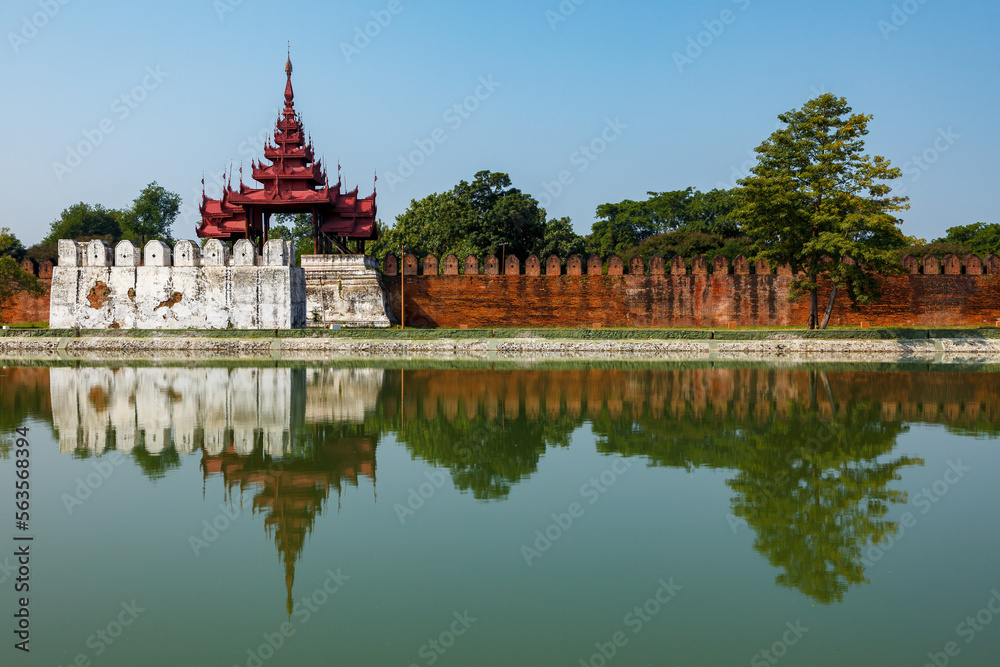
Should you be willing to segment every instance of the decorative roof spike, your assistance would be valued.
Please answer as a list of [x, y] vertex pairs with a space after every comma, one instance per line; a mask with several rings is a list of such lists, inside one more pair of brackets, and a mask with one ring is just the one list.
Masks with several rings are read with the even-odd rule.
[[285, 93], [286, 108], [284, 112], [289, 113], [293, 108], [294, 94], [291, 79], [293, 69], [290, 57], [290, 46], [289, 49], [289, 54], [285, 69], [287, 77], [287, 81]]

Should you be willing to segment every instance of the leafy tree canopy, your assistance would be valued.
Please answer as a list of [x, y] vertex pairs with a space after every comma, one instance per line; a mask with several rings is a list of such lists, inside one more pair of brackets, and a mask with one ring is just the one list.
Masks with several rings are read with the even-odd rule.
[[476, 174], [472, 183], [462, 181], [450, 191], [432, 194], [418, 201], [414, 200], [406, 211], [398, 217], [394, 227], [382, 230], [381, 239], [369, 247], [369, 252], [380, 260], [388, 253], [399, 253], [401, 244], [406, 244], [407, 252], [419, 256], [432, 254], [440, 258], [452, 253], [461, 258], [471, 254], [480, 258], [491, 253], [515, 255], [523, 259], [533, 253], [543, 257], [543, 253], [581, 252], [584, 240], [574, 233], [567, 218], [547, 222], [545, 212], [534, 198], [514, 187], [508, 174], [483, 171]]
[[39, 245], [50, 245], [55, 246], [60, 239], [81, 240], [87, 240], [99, 238], [115, 242], [121, 239], [121, 233], [120, 220], [122, 215], [121, 211], [105, 209], [101, 204], [91, 206], [83, 201], [66, 209], [61, 213], [60, 217], [51, 223], [49, 234], [45, 237]]
[[749, 240], [745, 237], [725, 238], [717, 234], [692, 231], [673, 231], [651, 237], [620, 255], [626, 260], [637, 254], [647, 260], [654, 255], [659, 255], [668, 260], [678, 255], [688, 261], [696, 255], [703, 255], [710, 262], [718, 255], [722, 255], [731, 260], [740, 255], [749, 255]]
[[103, 240], [113, 245], [124, 239], [134, 241], [143, 245], [149, 240], [159, 239], [172, 244], [174, 240], [170, 230], [178, 213], [180, 202], [179, 195], [169, 192], [154, 182], [145, 187], [129, 208], [122, 210], [108, 209], [100, 204], [93, 205], [81, 202], [67, 208], [51, 223], [49, 232], [42, 241], [26, 251], [27, 256], [39, 262], [47, 260], [55, 261], [58, 255], [58, 241], [64, 239], [85, 242], [93, 240]]
[[160, 240], [172, 245], [176, 242], [172, 235], [172, 226], [178, 214], [180, 203], [180, 196], [165, 189], [154, 181], [145, 187], [138, 197], [134, 200], [131, 208], [122, 213], [120, 222], [123, 239], [137, 242], [141, 247], [151, 240]]
[[[909, 208], [908, 197], [892, 196], [887, 182], [900, 177], [902, 172], [880, 156], [871, 157], [864, 153], [870, 115], [852, 114], [845, 98], [824, 94], [797, 109], [777, 116], [784, 125], [756, 149], [758, 161], [748, 177], [739, 181], [739, 208], [733, 215], [743, 223], [743, 231], [751, 240], [755, 259], [767, 259], [772, 265], [789, 263], [794, 273], [805, 274], [792, 282], [793, 298], [805, 293], [811, 294], [809, 327], [819, 325], [817, 297], [820, 275], [828, 276], [835, 285], [822, 327], [828, 322], [838, 287], [846, 289], [853, 303], [869, 303], [879, 298], [878, 274], [899, 271], [897, 250], [909, 242], [899, 229], [901, 221], [892, 214]], [[854, 265], [843, 264], [841, 260], [848, 256], [856, 260]]]
[[969, 248], [971, 252], [983, 256], [994, 254], [1000, 255], [1000, 224], [994, 223], [990, 224], [979, 222], [970, 225], [950, 227], [947, 231], [947, 236], [938, 239], [936, 243], [951, 244]]
[[6, 226], [0, 229], [0, 257], [10, 257], [17, 261], [19, 261], [24, 258], [26, 251], [20, 240]]
[[739, 226], [731, 214], [737, 203], [731, 191], [717, 189], [704, 193], [690, 187], [685, 189], [665, 192], [648, 192], [649, 198], [643, 201], [626, 200], [618, 203], [603, 204], [596, 209], [597, 220], [588, 239], [590, 251], [605, 257], [615, 254], [626, 256], [646, 240], [657, 235], [675, 232], [686, 234], [704, 234], [720, 239], [719, 246], [724, 243], [723, 239], [735, 237], [740, 234]]

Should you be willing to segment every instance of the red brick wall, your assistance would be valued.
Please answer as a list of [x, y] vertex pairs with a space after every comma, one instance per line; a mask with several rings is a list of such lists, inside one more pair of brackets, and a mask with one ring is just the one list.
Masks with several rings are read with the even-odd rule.
[[51, 280], [44, 280], [47, 290], [43, 297], [18, 297], [10, 300], [3, 305], [3, 324], [13, 324], [37, 322], [47, 322], [49, 318], [49, 294], [48, 289], [51, 285]]
[[[468, 327], [587, 327], [598, 324], [604, 327], [665, 327], [806, 326], [808, 317], [808, 296], [788, 303], [790, 275], [713, 273], [705, 275], [504, 275], [406, 275], [406, 312], [408, 326]], [[994, 326], [1000, 317], [1000, 272], [981, 275], [910, 274], [883, 278], [882, 301], [853, 311], [845, 295], [838, 296], [831, 325], [914, 326]], [[42, 298], [15, 298], [2, 309], [5, 323], [48, 321], [49, 297], [47, 292]], [[384, 276], [394, 313], [399, 314], [400, 276]], [[51, 266], [38, 268], [42, 283], [51, 286]], [[825, 309], [829, 288], [820, 291], [820, 308]]]
[[9, 300], [2, 304], [2, 319], [4, 324], [14, 324], [38, 322], [46, 322], [49, 318], [49, 297], [53, 267], [51, 262], [45, 262], [39, 267], [33, 260], [27, 259], [21, 263], [21, 268], [39, 277], [41, 282], [45, 285], [46, 291], [42, 297], [28, 297], [20, 296]]
[[[809, 302], [807, 296], [790, 303], [787, 299], [792, 276], [714, 274], [665, 276], [628, 275], [620, 276], [406, 276], [406, 324], [413, 326], [461, 327], [574, 327], [598, 325], [605, 327], [664, 327], [801, 326], [807, 325]], [[838, 296], [831, 325], [858, 325], [863, 321], [875, 326], [931, 326], [994, 325], [1000, 316], [1000, 276], [996, 275], [916, 275], [894, 276], [883, 279], [883, 299], [876, 304], [853, 311], [845, 295]], [[400, 277], [386, 275], [384, 282], [390, 291], [392, 309], [399, 316]], [[829, 292], [824, 289], [820, 295], [821, 310], [825, 307]]]

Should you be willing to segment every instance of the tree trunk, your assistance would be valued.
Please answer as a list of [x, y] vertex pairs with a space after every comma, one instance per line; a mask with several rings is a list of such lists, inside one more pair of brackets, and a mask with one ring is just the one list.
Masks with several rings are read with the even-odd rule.
[[832, 313], [838, 288], [833, 284], [827, 308], [823, 319], [820, 328], [824, 330], [827, 329]]
[[837, 415], [837, 406], [835, 402], [831, 384], [828, 378], [826, 371], [820, 371], [820, 377], [823, 383], [831, 406], [832, 416], [832, 420], [835, 420]]
[[811, 331], [816, 328], [818, 320], [818, 292], [815, 288], [810, 291], [810, 300], [809, 323], [808, 327]]

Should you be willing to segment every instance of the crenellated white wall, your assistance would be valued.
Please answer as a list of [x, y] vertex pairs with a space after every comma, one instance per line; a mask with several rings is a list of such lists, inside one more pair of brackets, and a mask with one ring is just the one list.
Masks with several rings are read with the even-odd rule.
[[173, 249], [159, 241], [150, 241], [142, 250], [129, 240], [119, 243], [114, 250], [105, 241], [93, 241], [85, 245], [66, 240], [59, 241], [59, 261], [53, 272], [50, 305], [50, 328], [119, 329], [288, 329], [305, 327], [306, 321], [306, 296], [304, 270], [291, 265], [290, 258], [294, 255], [284, 240], [270, 240], [265, 245], [263, 257], [259, 257], [253, 244], [246, 240], [237, 241], [231, 252], [221, 241], [212, 239], [202, 248], [193, 241], [179, 241]]

